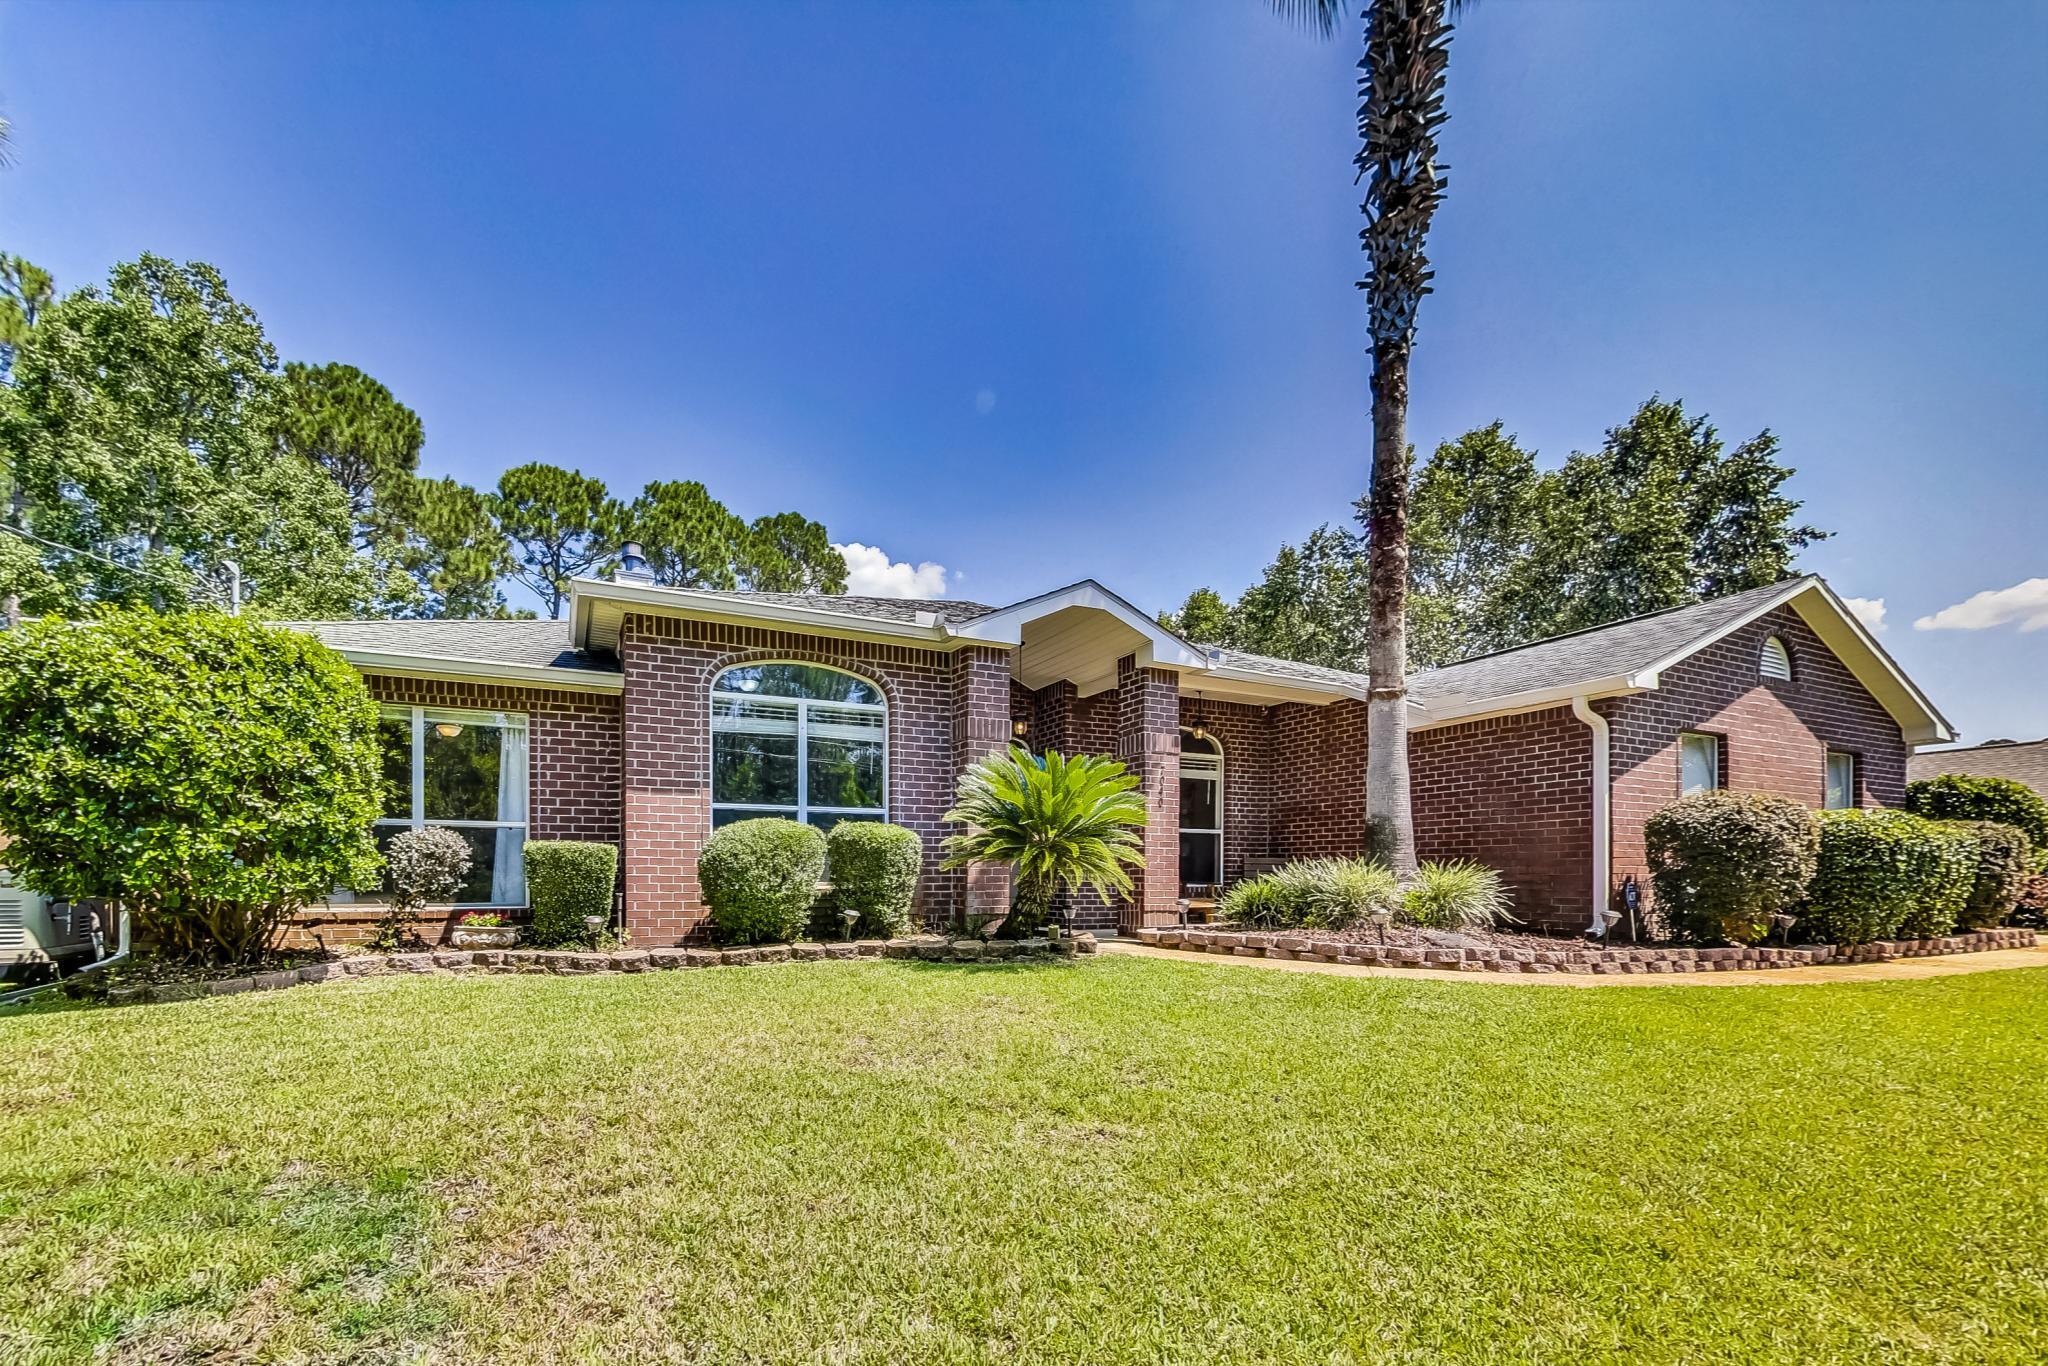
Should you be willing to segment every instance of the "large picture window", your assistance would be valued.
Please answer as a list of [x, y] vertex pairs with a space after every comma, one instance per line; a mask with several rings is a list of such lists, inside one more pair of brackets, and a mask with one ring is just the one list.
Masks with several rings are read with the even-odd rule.
[[459, 905], [524, 906], [523, 850], [528, 820], [528, 726], [525, 714], [391, 705], [382, 710], [381, 729], [387, 792], [385, 813], [375, 830], [380, 848], [402, 830], [437, 826], [452, 829], [471, 846], [471, 872], [453, 900]]
[[821, 666], [778, 662], [734, 666], [717, 675], [711, 692], [713, 827], [753, 817], [782, 816], [828, 829], [842, 819], [884, 821], [887, 816], [887, 719], [885, 702], [875, 686], [853, 675]]

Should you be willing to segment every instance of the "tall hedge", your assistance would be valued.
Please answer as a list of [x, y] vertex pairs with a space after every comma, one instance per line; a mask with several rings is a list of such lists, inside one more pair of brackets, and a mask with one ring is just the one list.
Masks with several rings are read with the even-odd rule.
[[[923, 856], [923, 843], [916, 831], [888, 823], [841, 820], [827, 835], [828, 876], [833, 886], [832, 902], [835, 910], [857, 912], [852, 932], [856, 937], [889, 938], [908, 932]], [[827, 928], [835, 933], [844, 933], [844, 920]]]
[[531, 920], [528, 937], [535, 944], [546, 946], [587, 942], [592, 937], [587, 918], [594, 917], [610, 922], [619, 852], [615, 845], [599, 842], [567, 841], [528, 841], [524, 847], [524, 861]]
[[1815, 813], [1793, 800], [1766, 795], [1711, 792], [1684, 798], [1654, 814], [1645, 825], [1645, 840], [1656, 900], [1675, 926], [1694, 939], [1755, 943], [1769, 932], [1771, 915], [1795, 911], [1814, 874], [1821, 836]]
[[259, 954], [298, 910], [338, 887], [374, 887], [380, 862], [371, 834], [383, 797], [377, 710], [359, 676], [337, 653], [304, 634], [218, 614], [135, 611], [78, 623], [46, 620], [0, 633], [0, 854], [29, 889], [58, 900], [106, 898], [127, 906], [146, 937], [175, 953], [240, 960]]
[[2012, 779], [1958, 774], [1944, 774], [1934, 778], [1915, 781], [1907, 786], [1906, 808], [1913, 813], [1937, 820], [1990, 821], [2015, 827], [2025, 834], [2035, 849], [2048, 849], [2048, 802], [2026, 785]]
[[1976, 863], [1972, 887], [1957, 922], [1960, 927], [1973, 930], [1994, 928], [2008, 922], [2034, 874], [2034, 848], [2025, 833], [2012, 826], [1988, 821], [1968, 824], [1976, 842]]
[[699, 861], [699, 879], [708, 905], [713, 933], [721, 943], [738, 945], [788, 941], [801, 937], [826, 869], [826, 837], [814, 827], [787, 819], [764, 818], [739, 821], [713, 832]]
[[1812, 940], [1846, 945], [1903, 937], [1935, 937], [1951, 931], [1975, 880], [1976, 842], [1967, 829], [1895, 810], [1838, 810], [1821, 813], [1821, 843], [1817, 870], [1802, 915], [1801, 936]]

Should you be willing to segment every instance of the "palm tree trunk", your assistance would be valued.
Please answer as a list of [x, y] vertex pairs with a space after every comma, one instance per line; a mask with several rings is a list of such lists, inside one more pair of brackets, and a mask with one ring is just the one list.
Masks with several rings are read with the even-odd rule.
[[1373, 449], [1368, 516], [1370, 550], [1369, 573], [1368, 671], [1371, 681], [1368, 707], [1367, 818], [1371, 853], [1404, 879], [1416, 870], [1416, 851], [1411, 809], [1408, 752], [1406, 609], [1409, 554], [1407, 530], [1410, 453], [1406, 436], [1408, 358], [1405, 347], [1376, 350], [1372, 380]]

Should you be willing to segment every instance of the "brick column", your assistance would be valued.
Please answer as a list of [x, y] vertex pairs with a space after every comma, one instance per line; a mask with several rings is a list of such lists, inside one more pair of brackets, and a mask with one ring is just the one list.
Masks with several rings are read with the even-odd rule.
[[1137, 667], [1134, 655], [1118, 659], [1118, 756], [1139, 779], [1148, 810], [1148, 823], [1142, 834], [1146, 866], [1135, 871], [1132, 900], [1119, 910], [1119, 930], [1126, 934], [1143, 927], [1175, 924], [1179, 891], [1178, 836], [1178, 723], [1179, 713], [1178, 674], [1169, 670]]
[[697, 930], [704, 918], [696, 878], [696, 861], [710, 828], [708, 700], [703, 666], [673, 621], [629, 615], [621, 627], [619, 651], [624, 672], [622, 793], [625, 921], [637, 944], [677, 944]]
[[[1010, 652], [1007, 648], [967, 647], [953, 654], [953, 768], [955, 779], [984, 755], [1004, 749], [1010, 742]], [[994, 864], [972, 864], [965, 869], [956, 909], [966, 912], [969, 926], [1006, 914], [1010, 904], [1010, 879], [1007, 867]]]

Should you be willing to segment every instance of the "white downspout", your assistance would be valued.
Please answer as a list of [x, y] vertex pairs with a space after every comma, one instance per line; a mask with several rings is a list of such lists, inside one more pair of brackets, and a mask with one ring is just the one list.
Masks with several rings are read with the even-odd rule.
[[1591, 707], [1586, 696], [1579, 695], [1572, 698], [1572, 714], [1590, 729], [1592, 737], [1592, 896], [1593, 929], [1596, 934], [1603, 934], [1613, 919], [1610, 911], [1611, 841], [1610, 732], [1608, 722]]

